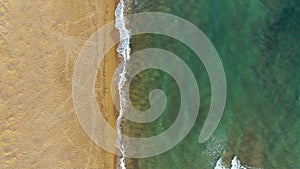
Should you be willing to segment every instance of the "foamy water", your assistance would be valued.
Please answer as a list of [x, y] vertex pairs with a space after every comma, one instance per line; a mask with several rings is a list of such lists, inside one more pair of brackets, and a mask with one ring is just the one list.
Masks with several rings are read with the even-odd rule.
[[130, 41], [130, 32], [126, 27], [126, 22], [124, 10], [126, 8], [124, 0], [121, 0], [117, 6], [116, 10], [115, 11], [116, 22], [115, 27], [119, 30], [120, 34], [120, 42], [117, 51], [119, 54], [120, 59], [121, 57], [122, 63], [118, 66], [119, 76], [117, 81], [118, 91], [119, 91], [120, 105], [119, 115], [116, 121], [116, 125], [117, 135], [116, 145], [120, 151], [121, 155], [119, 163], [117, 167], [121, 169], [126, 169], [125, 160], [125, 148], [123, 143], [122, 142], [122, 138], [121, 123], [125, 109], [126, 109], [126, 93], [123, 88], [125, 84], [126, 80], [125, 74], [126, 74], [127, 61], [130, 59], [130, 49], [129, 45]]
[[231, 166], [230, 167], [226, 166], [224, 162], [223, 163], [222, 159], [219, 159], [217, 162], [215, 167], [213, 168], [216, 169], [251, 169], [251, 167], [241, 165], [241, 163], [237, 157], [236, 155], [232, 160], [231, 162]]

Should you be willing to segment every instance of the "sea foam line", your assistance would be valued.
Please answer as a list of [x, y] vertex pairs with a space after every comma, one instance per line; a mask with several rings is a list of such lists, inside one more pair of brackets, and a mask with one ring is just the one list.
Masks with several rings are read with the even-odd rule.
[[227, 167], [222, 160], [223, 159], [220, 159], [218, 160], [214, 169], [247, 169], [246, 167], [242, 166], [240, 162], [237, 158], [236, 155], [232, 160], [231, 164], [231, 168]]
[[231, 166], [230, 168], [226, 166], [224, 162], [223, 162], [221, 157], [217, 162], [215, 167], [213, 168], [216, 169], [258, 169], [260, 168], [256, 168], [247, 166], [243, 166], [237, 157], [238, 156], [234, 156], [234, 157], [231, 162]]
[[129, 48], [130, 40], [130, 32], [126, 27], [126, 22], [124, 10], [126, 8], [124, 0], [120, 0], [120, 1], [116, 8], [115, 13], [116, 20], [115, 27], [119, 30], [120, 34], [120, 42], [118, 46], [117, 51], [118, 52], [122, 62], [119, 64], [118, 69], [120, 71], [119, 76], [117, 83], [119, 94], [120, 102], [120, 106], [119, 115], [116, 121], [116, 125], [117, 135], [116, 145], [118, 148], [121, 154], [120, 160], [118, 166], [118, 168], [122, 169], [126, 169], [125, 160], [125, 148], [122, 139], [121, 123], [126, 106], [127, 102], [125, 98], [127, 97], [125, 97], [127, 93], [123, 89], [126, 82], [126, 76], [127, 62], [130, 58], [130, 46]]

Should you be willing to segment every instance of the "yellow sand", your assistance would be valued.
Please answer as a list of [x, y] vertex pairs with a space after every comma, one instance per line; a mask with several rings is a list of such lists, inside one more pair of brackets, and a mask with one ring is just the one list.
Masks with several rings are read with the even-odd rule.
[[[93, 143], [80, 126], [75, 113], [71, 95], [73, 67], [79, 52], [87, 39], [100, 27], [114, 19], [114, 10], [117, 2], [113, 0], [28, 0], [24, 1], [18, 0], [0, 0], [0, 7], [0, 125], [0, 168], [23, 169], [41, 168], [45, 169], [92, 168], [115, 168], [115, 155], [108, 153]], [[116, 112], [113, 106], [110, 94], [111, 79], [115, 70], [117, 59], [115, 51], [111, 51], [102, 62], [103, 72], [99, 72], [97, 90], [98, 103], [110, 124], [115, 127]]]

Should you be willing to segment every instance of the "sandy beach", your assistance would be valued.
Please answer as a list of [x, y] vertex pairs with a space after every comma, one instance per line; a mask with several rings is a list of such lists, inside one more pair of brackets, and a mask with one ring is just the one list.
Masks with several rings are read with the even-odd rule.
[[[117, 2], [116, 0], [74, 0], [70, 1], [50, 0], [45, 1], [37, 0], [18, 1], [14, 0], [1, 0], [0, 11], [4, 15], [0, 15], [0, 128], [0, 168], [9, 168], [13, 169], [20, 168], [54, 168], [67, 169], [71, 168], [106, 169], [115, 168], [116, 155], [107, 152], [95, 144], [84, 132], [77, 119], [72, 100], [72, 75], [75, 62], [80, 51], [87, 39], [101, 27], [107, 23], [114, 20], [114, 12]], [[97, 100], [101, 111], [105, 113], [105, 117], [111, 126], [115, 127], [115, 120], [118, 113], [114, 108], [110, 92], [112, 79], [117, 63], [117, 53], [112, 49], [101, 64], [102, 70], [98, 73], [96, 90]]]

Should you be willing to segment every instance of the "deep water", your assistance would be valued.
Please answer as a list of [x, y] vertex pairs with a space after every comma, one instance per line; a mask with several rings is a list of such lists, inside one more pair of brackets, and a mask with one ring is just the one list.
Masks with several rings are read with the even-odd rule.
[[[132, 52], [151, 47], [164, 49], [172, 52], [177, 55], [189, 66], [197, 80], [201, 98], [201, 105], [196, 123], [185, 139], [172, 149], [160, 155], [153, 157], [138, 159], [126, 158], [126, 166], [130, 169], [193, 169], [197, 168], [202, 169], [214, 168], [219, 158], [229, 166], [233, 157], [237, 156], [243, 165], [267, 169], [300, 169], [300, 114], [300, 0], [267, 0], [263, 1], [255, 0], [242, 1], [238, 0], [219, 1], [207, 0], [138, 0], [130, 6], [129, 13], [142, 12], [164, 12], [184, 18], [194, 24], [206, 34], [218, 52], [225, 70], [227, 83], [227, 101], [225, 111], [218, 128], [210, 139], [205, 144], [199, 144], [198, 140], [200, 132], [208, 112], [210, 104], [210, 85], [208, 75], [201, 61], [189, 48], [177, 40], [164, 36], [147, 34], [132, 37], [131, 42]], [[171, 126], [176, 118], [180, 104], [180, 93], [174, 79], [169, 75], [159, 70], [150, 69], [138, 74], [130, 85], [130, 99], [139, 110], [147, 110], [150, 106], [148, 99], [150, 91], [157, 88], [164, 91], [168, 100], [167, 106], [162, 116], [153, 122], [146, 124], [140, 124], [126, 120], [122, 122], [124, 133], [133, 137], [148, 137], [161, 133]]]

